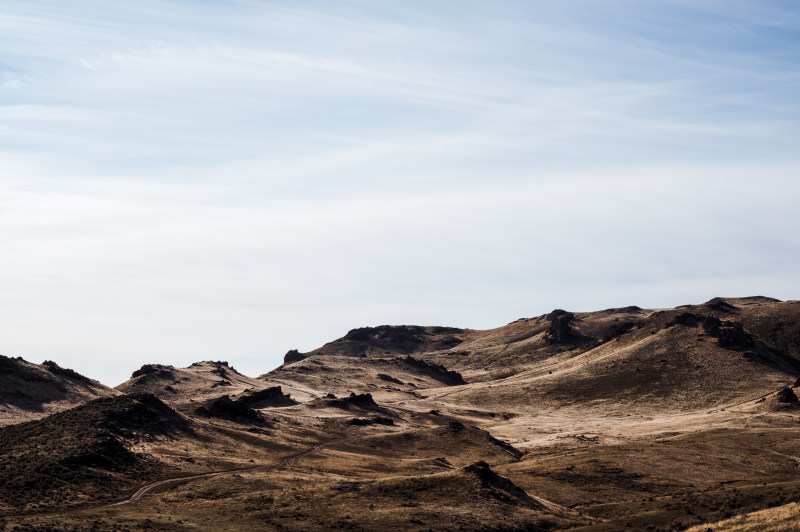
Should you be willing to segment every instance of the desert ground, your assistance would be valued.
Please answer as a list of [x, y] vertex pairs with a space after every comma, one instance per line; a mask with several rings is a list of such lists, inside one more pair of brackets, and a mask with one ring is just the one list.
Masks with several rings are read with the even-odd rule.
[[154, 363], [135, 370], [130, 380], [113, 389], [50, 362], [41, 365], [3, 356], [0, 365], [0, 530], [632, 530], [800, 530], [800, 387], [800, 302], [751, 297], [726, 298], [670, 309], [619, 308], [585, 313], [558, 310], [489, 330], [417, 326], [361, 327], [309, 353], [288, 352], [283, 365], [261, 376], [247, 377], [223, 361], [202, 361], [183, 369]]

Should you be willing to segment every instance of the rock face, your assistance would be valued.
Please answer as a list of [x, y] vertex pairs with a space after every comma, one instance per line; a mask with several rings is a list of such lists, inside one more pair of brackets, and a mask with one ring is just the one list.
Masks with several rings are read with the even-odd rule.
[[378, 373], [376, 376], [378, 379], [396, 384], [402, 385], [404, 383], [398, 379], [387, 374], [382, 373]]
[[265, 420], [252, 408], [243, 402], [233, 401], [227, 394], [220, 397], [209, 401], [196, 409], [195, 413], [202, 416], [220, 418], [242, 423], [257, 424], [262, 424]]
[[341, 398], [327, 399], [324, 404], [328, 406], [345, 409], [348, 410], [354, 407], [366, 410], [379, 410], [381, 409], [375, 401], [370, 393], [359, 394], [351, 393], [349, 397]]
[[416, 369], [421, 370], [428, 375], [445, 384], [452, 385], [463, 385], [467, 383], [459, 372], [453, 370], [449, 370], [441, 364], [429, 363], [423, 360], [415, 358], [409, 355], [402, 359], [400, 359], [403, 363]]
[[675, 317], [671, 323], [688, 326], [693, 326], [698, 323], [702, 325], [704, 332], [711, 337], [716, 338], [719, 346], [727, 348], [735, 348], [754, 347], [754, 342], [752, 336], [745, 332], [743, 325], [737, 321], [726, 320], [724, 321], [714, 316], [699, 315], [691, 312], [684, 312]]
[[545, 336], [547, 345], [561, 345], [570, 343], [578, 337], [573, 331], [570, 324], [575, 318], [574, 314], [560, 309], [556, 309], [546, 316], [550, 322], [550, 326]]
[[358, 418], [353, 418], [347, 423], [354, 426], [366, 426], [375, 425], [394, 426], [394, 422], [391, 418], [380, 416], [374, 416], [376, 417]]
[[295, 349], [292, 349], [287, 352], [284, 357], [284, 364], [289, 364], [300, 361], [306, 358], [306, 356]]
[[174, 367], [158, 364], [145, 364], [140, 369], [136, 370], [132, 373], [131, 378], [144, 377], [146, 378], [141, 381], [148, 381], [165, 380], [174, 381], [176, 380], [174, 371]]
[[283, 394], [281, 386], [275, 386], [266, 389], [255, 391], [249, 391], [237, 398], [236, 402], [255, 408], [261, 408], [269, 406], [289, 406], [297, 404], [297, 401], [291, 398], [289, 394]]
[[86, 383], [92, 382], [90, 381], [92, 380], [71, 369], [62, 367], [50, 360], [47, 360], [42, 363], [42, 367], [43, 367], [53, 374], [62, 376], [67, 378]]
[[[431, 334], [455, 333], [460, 331], [459, 329], [440, 327], [432, 327], [428, 328], [417, 326], [385, 326], [367, 327], [350, 330], [343, 339], [368, 344], [375, 347], [402, 352], [412, 352], [425, 342], [425, 336]], [[438, 341], [442, 344], [439, 348], [448, 348], [460, 344], [459, 340], [455, 338], [445, 338]]]
[[779, 391], [776, 397], [777, 401], [781, 403], [798, 403], [798, 397], [790, 387], [786, 387]]
[[395, 325], [383, 325], [374, 327], [364, 327], [350, 330], [344, 337], [340, 338], [304, 355], [306, 357], [321, 354], [333, 354], [342, 356], [363, 357], [394, 355], [404, 355], [424, 352], [445, 350], [455, 347], [464, 341], [460, 337], [465, 331], [457, 328], [433, 326]]
[[532, 508], [540, 509], [544, 506], [538, 501], [529, 496], [526, 492], [517, 486], [509, 479], [500, 475], [493, 471], [485, 461], [480, 461], [464, 468], [464, 472], [469, 475], [473, 475], [479, 479], [483, 488], [491, 491], [493, 497], [507, 504], [526, 506]]
[[726, 322], [725, 325], [721, 325], [719, 329], [718, 344], [722, 347], [752, 347], [754, 344], [753, 340], [744, 330], [743, 325], [739, 322]]

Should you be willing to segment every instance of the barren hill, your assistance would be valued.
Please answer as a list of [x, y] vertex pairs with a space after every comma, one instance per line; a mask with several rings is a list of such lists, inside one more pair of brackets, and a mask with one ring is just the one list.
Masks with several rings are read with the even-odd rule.
[[[700, 524], [718, 531], [739, 525], [725, 519], [741, 513], [750, 524], [790, 522], [800, 497], [800, 302], [751, 297], [725, 298], [669, 309], [645, 309], [634, 306], [591, 312], [557, 310], [488, 330], [402, 325], [359, 328], [306, 354], [290, 350], [281, 366], [255, 379], [241, 374], [225, 362], [198, 362], [184, 369], [149, 363], [116, 390], [133, 395], [98, 401], [36, 422], [0, 429], [0, 443], [8, 457], [24, 452], [33, 469], [8, 458], [3, 466], [16, 486], [48, 469], [58, 473], [24, 505], [16, 497], [17, 489], [0, 493], [9, 524], [80, 531], [88, 519], [100, 528], [371, 530], [681, 530]], [[65, 486], [71, 495], [59, 499], [50, 485]], [[155, 426], [134, 413], [144, 407]]]
[[150, 393], [170, 403], [181, 405], [191, 402], [201, 401], [224, 395], [238, 394], [249, 390], [266, 388], [265, 383], [241, 374], [224, 361], [202, 361], [185, 368], [177, 368], [169, 365], [147, 364], [133, 372], [129, 380], [117, 386], [116, 390], [125, 393]]
[[0, 508], [18, 510], [33, 507], [67, 507], [81, 504], [87, 496], [113, 498], [115, 490], [129, 488], [139, 481], [164, 470], [164, 465], [145, 454], [135, 452], [136, 445], [144, 441], [167, 437], [173, 438], [190, 432], [190, 423], [152, 395], [127, 396], [121, 395], [96, 400], [42, 419], [7, 427], [0, 432], [0, 468], [4, 471], [0, 499]]
[[0, 355], [0, 426], [32, 420], [85, 403], [94, 399], [113, 396], [118, 393], [96, 381], [83, 376], [72, 370], [61, 367], [53, 361], [46, 361], [40, 365], [28, 362], [20, 358], [11, 358]]
[[[626, 406], [631, 410], [681, 413], [759, 398], [794, 380], [800, 373], [794, 330], [800, 326], [800, 303], [758, 298], [716, 298], [704, 304], [661, 310], [629, 307], [580, 314], [559, 310], [538, 317], [521, 319], [497, 329], [479, 331], [437, 327], [386, 326], [353, 330], [344, 337], [306, 354], [288, 353], [286, 364], [261, 378], [310, 397], [353, 391], [368, 391], [390, 403], [417, 396], [419, 405], [431, 408], [465, 407], [522, 414], [548, 407], [598, 408], [605, 405]], [[457, 374], [465, 380], [447, 382], [409, 365], [397, 354], [411, 352], [411, 360]]]

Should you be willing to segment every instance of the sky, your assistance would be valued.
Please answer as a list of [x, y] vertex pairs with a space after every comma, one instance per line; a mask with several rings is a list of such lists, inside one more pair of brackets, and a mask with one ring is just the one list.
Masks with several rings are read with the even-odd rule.
[[793, 1], [588, 0], [405, 1], [101, 0], [3, 0], [0, 14], [0, 353], [38, 362], [48, 358], [114, 387], [145, 362], [186, 366], [198, 360], [224, 360], [254, 377], [277, 367], [288, 349], [311, 350], [357, 327], [390, 324], [442, 325], [486, 329], [561, 308], [579, 312], [631, 305], [653, 308], [703, 302], [715, 296], [767, 295], [785, 300], [800, 297], [800, 4]]

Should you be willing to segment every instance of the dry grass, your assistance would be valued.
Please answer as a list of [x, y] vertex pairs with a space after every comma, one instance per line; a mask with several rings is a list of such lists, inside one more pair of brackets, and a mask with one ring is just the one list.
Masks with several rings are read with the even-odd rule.
[[[162, 478], [255, 466], [259, 469], [162, 486], [129, 505], [102, 508], [98, 502], [128, 497], [135, 485], [120, 483], [115, 494], [86, 488], [78, 507], [45, 514], [30, 506], [26, 516], [7, 506], [0, 530], [17, 524], [48, 529], [265, 530], [395, 529], [402, 530], [678, 530], [702, 523], [704, 527], [734, 526], [715, 522], [739, 515], [743, 530], [786, 530], [800, 499], [800, 407], [778, 403], [773, 396], [781, 387], [794, 383], [792, 330], [800, 323], [799, 305], [759, 299], [731, 300], [678, 309], [644, 310], [635, 307], [575, 315], [569, 340], [559, 344], [548, 316], [528, 318], [488, 331], [403, 327], [360, 330], [254, 380], [221, 363], [205, 362], [185, 368], [162, 367], [144, 372], [121, 386], [122, 391], [149, 390], [191, 420], [192, 429], [167, 438], [138, 437], [124, 440], [130, 451], [157, 465], [135, 477], [142, 483]], [[225, 394], [235, 399], [269, 386], [279, 386], [301, 404], [260, 408], [264, 423], [233, 417], [197, 417], [197, 406]], [[745, 323], [751, 338], [726, 346], [699, 321], [675, 322], [685, 312]], [[460, 371], [469, 384], [453, 385], [426, 366], [403, 363], [407, 354]], [[369, 392], [378, 406], [331, 401], [326, 395], [345, 396]], [[381, 416], [393, 424], [351, 425], [350, 420]], [[494, 473], [469, 467], [477, 461], [486, 461]], [[33, 503], [59, 507], [46, 499]]]
[[780, 532], [796, 530], [800, 530], [800, 503], [791, 503], [783, 506], [758, 511], [739, 516], [709, 525], [698, 526], [690, 528], [689, 532], [725, 531], [730, 532]]

